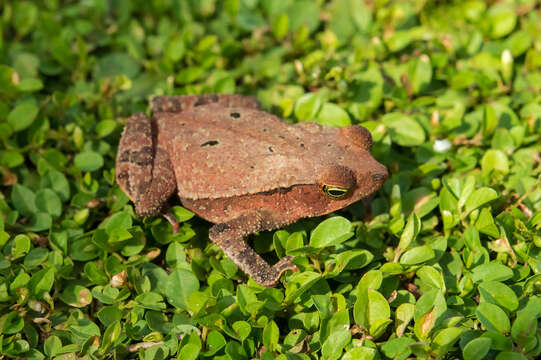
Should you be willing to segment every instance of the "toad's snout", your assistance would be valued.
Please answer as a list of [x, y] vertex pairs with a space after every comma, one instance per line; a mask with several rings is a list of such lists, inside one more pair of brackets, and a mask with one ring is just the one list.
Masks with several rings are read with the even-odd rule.
[[384, 166], [380, 166], [376, 172], [372, 173], [372, 179], [375, 183], [382, 184], [387, 180], [389, 174], [387, 168]]

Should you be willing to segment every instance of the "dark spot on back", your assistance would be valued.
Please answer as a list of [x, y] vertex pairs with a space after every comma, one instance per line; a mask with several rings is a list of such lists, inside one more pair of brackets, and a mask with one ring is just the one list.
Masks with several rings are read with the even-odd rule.
[[130, 150], [125, 150], [124, 153], [123, 151], [119, 157], [119, 162], [128, 162], [130, 158]]
[[140, 150], [132, 153], [131, 156], [130, 161], [135, 164], [139, 166], [146, 166], [152, 164], [153, 153], [153, 149], [149, 146], [145, 146]]
[[229, 229], [231, 227], [226, 223], [219, 223], [214, 226], [210, 229], [215, 233], [220, 233], [224, 231]]
[[274, 152], [273, 148], [269, 146], [268, 149], [271, 153]]
[[128, 173], [127, 172], [123, 172], [118, 175], [118, 179], [121, 180], [128, 177]]
[[219, 141], [215, 140], [211, 140], [209, 141], [208, 141], [200, 145], [201, 147], [210, 146], [214, 146], [219, 144]]
[[240, 118], [241, 115], [237, 112], [234, 112], [230, 114], [231, 117], [236, 118]]
[[265, 128], [263, 128], [263, 132], [267, 132], [267, 129]]
[[301, 143], [300, 146], [303, 147], [305, 146], [304, 143]]
[[249, 167], [252, 169], [254, 169], [254, 166], [252, 165]]
[[285, 137], [281, 135], [277, 136], [282, 139], [285, 139]]
[[195, 104], [194, 103], [194, 107], [208, 104], [219, 101], [219, 98], [217, 94], [202, 94], [204, 95], [199, 95]]

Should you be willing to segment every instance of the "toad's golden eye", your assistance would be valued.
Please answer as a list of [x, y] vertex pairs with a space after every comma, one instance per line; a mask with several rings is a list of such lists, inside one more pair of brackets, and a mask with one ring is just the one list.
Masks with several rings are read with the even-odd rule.
[[330, 198], [335, 199], [339, 199], [343, 197], [348, 193], [349, 189], [344, 187], [328, 185], [323, 185], [322, 189], [325, 195]]

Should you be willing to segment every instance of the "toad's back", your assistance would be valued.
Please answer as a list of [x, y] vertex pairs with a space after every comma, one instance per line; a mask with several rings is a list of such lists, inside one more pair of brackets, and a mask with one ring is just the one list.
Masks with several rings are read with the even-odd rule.
[[259, 110], [242, 108], [226, 108], [209, 105], [178, 114], [170, 113], [160, 113], [155, 116], [158, 122], [158, 137], [169, 154], [177, 182], [177, 189], [180, 196], [188, 199], [221, 198], [256, 193], [299, 184], [313, 184], [316, 174], [327, 165], [326, 159], [341, 159], [344, 149], [337, 145], [336, 138], [340, 129], [322, 127], [313, 123], [289, 124], [272, 115]]

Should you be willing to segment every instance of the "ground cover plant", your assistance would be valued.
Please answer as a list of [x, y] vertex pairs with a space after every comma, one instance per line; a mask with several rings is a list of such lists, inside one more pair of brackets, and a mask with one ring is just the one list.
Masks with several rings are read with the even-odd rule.
[[[541, 314], [541, 95], [541, 6], [534, 0], [468, 1], [312, 0], [151, 0], [17, 1], [0, 0], [0, 165], [2, 194], [0, 198], [0, 358], [53, 359], [313, 359], [534, 359], [541, 356], [541, 333], [538, 327]], [[247, 240], [271, 262], [285, 255], [296, 255], [300, 271], [286, 275], [277, 288], [263, 288], [247, 278], [208, 238], [209, 225], [178, 205], [172, 209], [182, 225], [177, 235], [163, 218], [136, 218], [131, 203], [114, 182], [114, 162], [119, 136], [129, 114], [147, 110], [151, 95], [238, 93], [258, 96], [265, 109], [293, 122], [310, 120], [337, 127], [359, 122], [374, 134], [373, 155], [390, 169], [391, 177], [374, 197], [328, 217], [302, 220], [281, 230], [253, 235]]]

